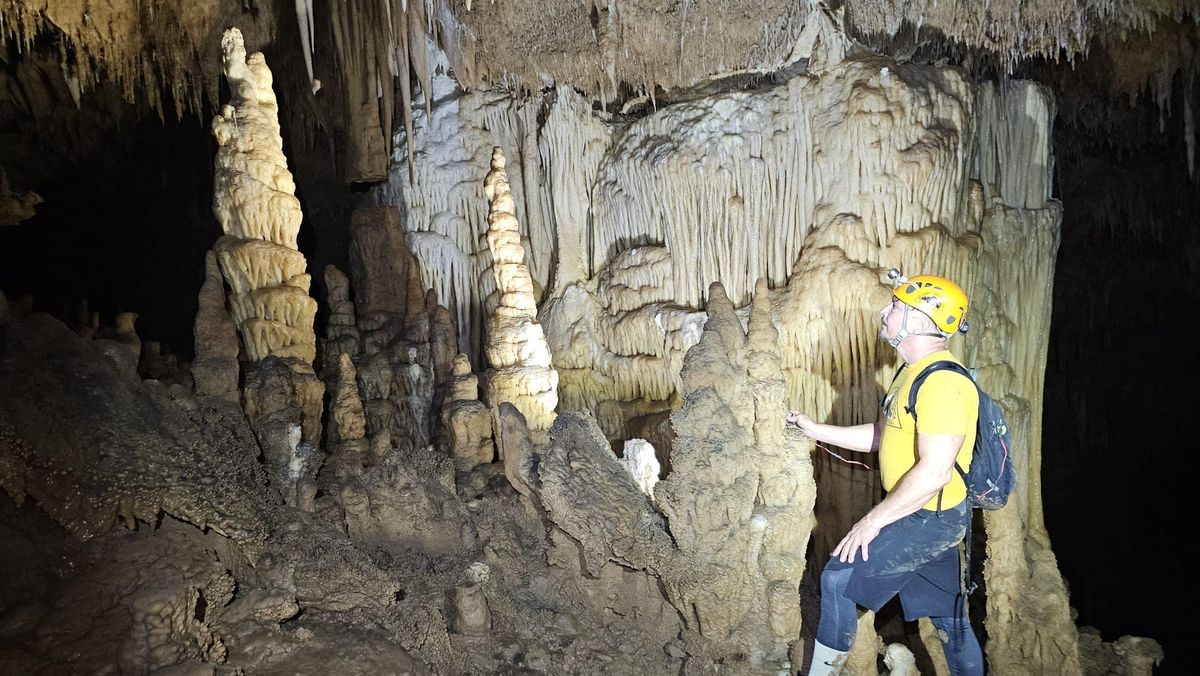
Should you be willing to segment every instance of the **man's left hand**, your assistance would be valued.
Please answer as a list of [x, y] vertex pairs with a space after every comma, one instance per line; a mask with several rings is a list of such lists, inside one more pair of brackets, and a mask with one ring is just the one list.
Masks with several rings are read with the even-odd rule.
[[869, 543], [880, 533], [880, 528], [876, 526], [873, 519], [868, 514], [854, 525], [833, 551], [832, 555], [837, 557], [844, 563], [854, 563], [857, 551], [861, 548], [862, 552], [862, 558], [865, 562], [869, 557]]

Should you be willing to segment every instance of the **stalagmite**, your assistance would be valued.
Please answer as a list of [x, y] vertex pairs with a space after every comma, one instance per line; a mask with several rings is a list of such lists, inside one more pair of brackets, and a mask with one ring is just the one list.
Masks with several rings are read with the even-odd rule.
[[316, 343], [313, 325], [317, 304], [309, 295], [310, 277], [305, 271], [306, 261], [295, 245], [302, 217], [294, 183], [282, 150], [276, 97], [272, 89], [272, 75], [261, 52], [247, 56], [240, 30], [231, 27], [222, 38], [223, 67], [232, 97], [211, 123], [218, 147], [214, 180], [213, 211], [224, 233], [214, 247], [224, 276], [230, 288], [229, 305], [248, 359], [243, 404], [262, 449], [272, 483], [284, 500], [295, 501], [297, 482], [314, 477], [321, 462], [320, 444], [324, 386], [313, 371]]
[[[457, 354], [456, 328], [427, 292], [417, 260], [409, 249], [399, 210], [394, 207], [367, 207], [357, 209], [351, 219], [350, 265], [355, 302], [338, 301], [343, 314], [353, 309], [356, 315], [356, 362], [374, 458], [389, 454], [393, 446], [408, 449], [425, 447], [435, 440], [436, 411], [450, 385], [452, 355]], [[349, 345], [349, 331], [343, 331], [339, 340]], [[339, 277], [335, 285], [341, 295], [342, 282]]]
[[210, 252], [206, 255], [205, 268], [205, 280], [199, 292], [197, 315], [194, 324], [195, 357], [191, 365], [197, 394], [204, 396], [214, 396], [234, 403], [238, 402], [240, 395], [238, 388], [239, 367], [237, 359], [239, 349], [236, 327], [225, 307], [226, 296], [215, 252]]
[[214, 183], [214, 213], [225, 234], [216, 247], [224, 276], [231, 287], [230, 304], [250, 361], [258, 361], [269, 355], [294, 358], [311, 366], [315, 353], [315, 335], [312, 328], [317, 303], [308, 295], [309, 277], [304, 272], [305, 262], [295, 245], [302, 216], [293, 181], [282, 151], [276, 98], [272, 88], [272, 76], [260, 52], [247, 56], [240, 31], [233, 27], [222, 38], [223, 62], [233, 99], [211, 123], [218, 145]]
[[754, 664], [785, 664], [791, 659], [790, 648], [800, 630], [798, 586], [804, 570], [815, 493], [806, 443], [798, 434], [786, 433], [780, 421], [787, 414], [786, 385], [780, 369], [780, 339], [771, 319], [771, 304], [765, 279], [759, 281], [747, 335], [719, 283], [709, 290], [709, 317], [702, 340], [687, 353], [682, 374], [684, 403], [671, 417], [677, 433], [671, 456], [671, 474], [654, 489], [657, 501], [667, 515], [680, 550], [699, 563], [696, 583], [664, 582], [689, 625], [725, 650], [743, 650]]
[[888, 676], [920, 676], [913, 653], [905, 645], [898, 643], [891, 643], [885, 647], [883, 660], [888, 669]]
[[141, 354], [142, 342], [136, 332], [135, 324], [138, 314], [133, 312], [122, 312], [115, 317], [113, 327], [107, 331], [105, 337], [97, 341], [97, 345], [116, 362], [124, 373], [136, 377]]
[[335, 471], [341, 479], [360, 474], [368, 448], [366, 437], [366, 420], [358, 389], [355, 369], [350, 355], [343, 353], [338, 357], [337, 380], [329, 410], [329, 424], [327, 438], [332, 457], [331, 461], [337, 465]]
[[850, 651], [845, 657], [843, 672], [857, 676], [878, 676], [878, 670], [877, 665], [880, 655], [885, 649], [884, 643], [875, 630], [876, 612], [868, 610], [858, 614], [855, 640]]
[[533, 466], [533, 443], [527, 423], [518, 409], [509, 402], [502, 402], [493, 412], [493, 429], [497, 450], [502, 462], [505, 476], [514, 489], [527, 498], [532, 498], [534, 494], [531, 485], [536, 473]]
[[552, 366], [550, 354], [541, 326], [537, 321], [534, 291], [520, 240], [520, 228], [514, 212], [514, 204], [505, 169], [504, 153], [497, 146], [493, 151], [490, 171], [485, 179], [485, 189], [489, 202], [487, 240], [492, 256], [492, 275], [496, 283], [497, 303], [487, 325], [485, 350], [492, 369], [487, 375], [487, 402], [494, 407], [505, 401], [513, 403], [524, 415], [531, 429], [546, 430], [552, 424], [557, 403], [558, 375]]
[[350, 284], [345, 274], [335, 266], [331, 265], [326, 267], [324, 276], [328, 309], [328, 316], [326, 320], [326, 343], [324, 344], [326, 359], [330, 360], [343, 353], [353, 355], [358, 354], [361, 335], [357, 327], [356, 310], [354, 303], [350, 299]]
[[625, 442], [622, 458], [622, 464], [634, 478], [639, 488], [647, 495], [653, 498], [654, 485], [659, 481], [660, 466], [654, 447], [643, 439], [631, 439]]
[[478, 377], [471, 372], [471, 364], [465, 354], [459, 354], [454, 360], [452, 388], [443, 406], [441, 415], [442, 423], [449, 433], [449, 450], [459, 471], [467, 471], [480, 464], [491, 462], [495, 454], [492, 425], [492, 413], [478, 397]]
[[[506, 157], [506, 169], [522, 234], [529, 242], [526, 260], [536, 290], [547, 287], [553, 267], [554, 233], [548, 198], [538, 195], [526, 200], [526, 183], [539, 184], [550, 178], [534, 158], [540, 153], [553, 153], [557, 167], [560, 163], [572, 189], [581, 187], [574, 174], [565, 173], [578, 162], [570, 155], [544, 145], [536, 126], [540, 105], [538, 101], [515, 101], [504, 90], [480, 90], [458, 95], [453, 78], [434, 74], [425, 101], [438, 101], [426, 110], [421, 105], [413, 110], [415, 133], [395, 138], [421, 161], [395, 167], [387, 182], [375, 190], [375, 202], [403, 207], [411, 248], [419, 260], [425, 285], [436, 291], [438, 302], [452, 310], [460, 332], [460, 342], [474, 363], [482, 363], [482, 329], [486, 319], [485, 300], [492, 295], [496, 283], [488, 271], [491, 256], [484, 239], [478, 235], [487, 228], [487, 212], [478, 207], [485, 202], [484, 179], [489, 170], [492, 147], [525, 148], [536, 144], [538, 153], [527, 150], [528, 158], [519, 153]], [[575, 113], [591, 109], [575, 94], [565, 117], [557, 116], [568, 127], [563, 134], [573, 134]], [[573, 215], [579, 229], [585, 227], [586, 204], [575, 203]], [[583, 140], [589, 158], [597, 158], [597, 145]], [[575, 251], [575, 247], [564, 242], [561, 251]], [[578, 230], [574, 240], [581, 241]]]
[[801, 627], [799, 587], [803, 572], [815, 493], [807, 442], [799, 433], [785, 431], [786, 387], [780, 368], [779, 335], [773, 325], [766, 281], [761, 280], [747, 333], [718, 284], [710, 292], [710, 317], [702, 338], [687, 354], [683, 371], [684, 401], [671, 417], [677, 436], [672, 446], [670, 475], [654, 487], [654, 503], [609, 448], [593, 418], [577, 413], [562, 414], [551, 430], [549, 447], [537, 452], [535, 492], [556, 525], [581, 544], [585, 569], [595, 575], [608, 559], [656, 574], [686, 626], [685, 650], [692, 655], [753, 671], [788, 670], [797, 658], [794, 652]]

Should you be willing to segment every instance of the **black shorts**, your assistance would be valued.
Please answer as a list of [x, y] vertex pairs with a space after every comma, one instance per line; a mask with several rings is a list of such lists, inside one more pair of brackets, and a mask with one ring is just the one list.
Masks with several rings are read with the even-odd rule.
[[844, 563], [835, 557], [826, 564], [828, 570], [854, 569], [844, 595], [861, 606], [877, 612], [898, 593], [903, 607], [905, 619], [911, 621], [921, 617], [952, 617], [963, 611], [959, 606], [963, 599], [958, 544], [963, 539], [971, 513], [965, 500], [957, 506], [937, 512], [922, 509], [882, 528], [879, 534], [868, 545], [870, 559], [862, 560], [860, 551], [853, 563]]

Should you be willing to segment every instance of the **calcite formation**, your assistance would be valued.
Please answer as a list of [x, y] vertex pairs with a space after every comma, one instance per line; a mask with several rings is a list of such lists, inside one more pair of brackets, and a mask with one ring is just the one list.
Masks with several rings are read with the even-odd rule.
[[245, 379], [244, 406], [260, 443], [273, 486], [286, 501], [295, 502], [297, 482], [314, 477], [323, 459], [319, 449], [324, 386], [312, 370], [317, 346], [313, 326], [317, 305], [308, 292], [311, 280], [296, 242], [302, 216], [280, 137], [278, 104], [272, 86], [272, 74], [260, 52], [247, 55], [240, 30], [231, 27], [222, 37], [222, 64], [232, 97], [211, 124], [219, 148], [215, 162], [213, 211], [224, 233], [214, 247], [223, 275], [230, 288], [228, 307], [241, 336], [241, 347], [249, 364]]
[[746, 332], [719, 284], [710, 291], [710, 317], [701, 341], [687, 354], [683, 370], [684, 401], [671, 418], [677, 435], [672, 447], [670, 475], [654, 487], [652, 499], [607, 447], [593, 418], [565, 413], [551, 430], [549, 446], [537, 456], [537, 495], [554, 522], [580, 544], [585, 568], [596, 575], [608, 560], [654, 572], [683, 620], [686, 652], [753, 671], [790, 669], [801, 624], [799, 588], [803, 574], [815, 495], [808, 441], [784, 428], [787, 388], [780, 369], [779, 335], [772, 322], [769, 295], [763, 279]]
[[242, 404], [259, 443], [271, 483], [289, 505], [295, 501], [298, 482], [315, 477], [323, 462], [324, 453], [319, 446], [321, 438], [324, 384], [311, 370], [299, 369], [290, 361], [271, 356], [254, 365], [245, 375]]
[[454, 363], [454, 378], [451, 385], [451, 391], [443, 405], [441, 416], [442, 424], [449, 434], [449, 449], [459, 470], [469, 470], [478, 465], [492, 462], [495, 455], [495, 446], [493, 442], [493, 432], [492, 413], [484, 402], [479, 401], [478, 390], [478, 377], [471, 372], [471, 365], [465, 354], [459, 354]]
[[808, 442], [779, 423], [787, 411], [786, 383], [780, 369], [782, 342], [772, 320], [766, 279], [760, 281], [746, 332], [718, 283], [709, 290], [709, 317], [702, 340], [688, 353], [683, 369], [684, 402], [671, 416], [676, 433], [671, 455], [671, 474], [655, 488], [656, 500], [668, 517], [678, 549], [695, 565], [689, 578], [664, 581], [669, 595], [688, 625], [724, 653], [745, 653], [752, 665], [790, 665], [794, 658], [790, 651], [801, 628], [799, 588], [804, 569], [816, 494]]
[[363, 466], [374, 459], [369, 456], [370, 448], [366, 435], [366, 418], [359, 392], [355, 368], [351, 356], [341, 352], [336, 370], [336, 381], [331, 389], [332, 397], [328, 408], [327, 443], [331, 454], [329, 462], [337, 479], [346, 480], [361, 474]]
[[[526, 203], [526, 181], [542, 181], [543, 172], [533, 159], [553, 152], [556, 163], [559, 151], [543, 144], [536, 124], [540, 106], [536, 100], [516, 101], [504, 91], [484, 89], [460, 95], [452, 78], [435, 73], [424, 101], [430, 108], [414, 107], [415, 133], [396, 136], [396, 143], [422, 159], [394, 167], [388, 182], [373, 190], [379, 204], [403, 206], [409, 245], [420, 262], [425, 287], [435, 290], [438, 303], [449, 308], [455, 317], [463, 350], [474, 364], [483, 364], [483, 332], [486, 321], [485, 300], [495, 293], [495, 279], [490, 272], [491, 256], [486, 240], [479, 235], [488, 229], [487, 212], [479, 207], [488, 201], [483, 189], [494, 147], [522, 149], [506, 156], [506, 172], [523, 238], [528, 238], [525, 261], [534, 283], [536, 301], [549, 282], [556, 247], [567, 253], [580, 251], [577, 246], [556, 243], [546, 199], [538, 195], [535, 203]], [[582, 226], [586, 223], [586, 202], [575, 202], [571, 218]], [[587, 103], [567, 88], [563, 96], [574, 102], [572, 110], [590, 110]], [[563, 170], [562, 177], [571, 179], [571, 189], [582, 188], [575, 176]], [[572, 161], [573, 143], [562, 158], [564, 165]], [[595, 147], [586, 147], [588, 159], [595, 156]]]
[[205, 280], [199, 293], [197, 314], [194, 325], [195, 353], [191, 366], [197, 394], [204, 396], [215, 396], [234, 403], [238, 402], [240, 395], [238, 387], [239, 371], [238, 356], [239, 348], [236, 326], [226, 310], [226, 295], [215, 252], [208, 252], [205, 263]]
[[408, 246], [399, 211], [394, 207], [365, 207], [356, 210], [351, 221], [350, 261], [352, 282], [333, 267], [325, 272], [332, 311], [325, 354], [325, 371], [330, 374], [340, 353], [352, 355], [367, 421], [366, 430], [373, 456], [377, 460], [395, 448], [407, 450], [429, 446], [435, 442], [441, 404], [450, 386], [453, 357], [458, 353], [456, 326], [447, 309], [438, 305], [435, 295], [427, 292], [418, 263]]
[[[667, 28], [642, 0], [533, 16], [545, 3], [352, 2], [329, 7], [335, 54], [344, 81], [348, 178], [378, 180], [396, 154], [392, 180], [367, 198], [350, 220], [349, 276], [326, 266], [325, 339], [318, 379], [308, 263], [295, 247], [301, 215], [282, 147], [271, 73], [231, 29], [222, 44], [232, 99], [212, 124], [219, 145], [213, 209], [225, 234], [209, 254], [196, 321], [195, 395], [157, 342], [138, 337], [131, 313], [104, 329], [85, 305], [72, 329], [0, 296], [0, 520], [6, 544], [23, 543], [13, 578], [0, 581], [0, 660], [16, 671], [239, 672], [424, 673], [790, 673], [798, 670], [815, 622], [804, 573], [879, 496], [876, 473], [832, 460], [783, 423], [789, 407], [841, 425], [874, 420], [879, 391], [899, 365], [875, 336], [887, 268], [941, 273], [960, 281], [973, 299], [973, 332], [951, 344], [1010, 415], [1019, 488], [1008, 508], [983, 515], [987, 551], [979, 551], [989, 666], [992, 673], [1150, 672], [1163, 656], [1156, 642], [1128, 637], [1110, 644], [1076, 628], [1044, 523], [1040, 495], [1042, 380], [1061, 207], [1052, 199], [1054, 99], [1034, 83], [974, 84], [958, 68], [900, 63], [853, 49], [841, 26], [895, 29], [895, 12], [768, 4], [782, 19], [759, 55], [746, 56], [744, 31], [725, 40], [696, 39], [701, 17], [726, 15], [737, 2], [678, 2], [678, 24]], [[556, 71], [602, 93], [599, 107], [562, 81], [524, 98], [476, 85], [480, 71], [513, 71], [513, 60], [479, 63], [458, 15], [574, 28], [548, 42], [595, 50], [597, 61]], [[946, 672], [940, 639], [927, 621], [907, 645], [885, 644], [874, 613], [861, 615], [848, 671], [908, 673], [922, 643], [936, 673]], [[82, 58], [66, 77], [88, 72], [116, 25], [136, 26], [137, 13], [100, 8], [88, 31], [56, 0], [21, 8], [19, 31], [54, 20]], [[656, 100], [655, 82], [694, 82], [731, 48], [740, 62], [782, 66]], [[315, 91], [320, 41], [310, 0], [296, 2], [308, 85]], [[610, 112], [606, 102], [640, 68], [644, 95]], [[665, 44], [678, 55], [673, 76], [654, 70]], [[212, 7], [184, 26], [183, 43], [211, 18]], [[471, 364], [487, 358], [483, 401]], [[940, 27], [956, 4], [926, 10]], [[113, 49], [103, 58], [119, 64], [129, 50]], [[742, 13], [730, 26], [762, 23]], [[387, 138], [400, 115], [406, 133]], [[955, 34], [982, 40], [970, 24]], [[179, 70], [166, 60], [153, 73]]]
[[225, 279], [231, 288], [229, 305], [242, 337], [249, 361], [256, 362], [270, 355], [294, 358], [311, 366], [315, 353], [313, 326], [317, 303], [309, 296], [310, 276], [305, 272], [306, 261], [295, 245], [302, 217], [294, 182], [283, 153], [278, 118], [278, 105], [272, 86], [272, 75], [261, 52], [247, 56], [240, 30], [231, 27], [222, 38], [222, 54], [225, 76], [231, 90], [231, 100], [212, 121], [212, 130], [218, 144], [214, 182], [213, 210], [224, 234], [215, 246]]
[[[745, 325], [756, 281], [765, 277], [772, 320], [777, 325], [787, 405], [836, 424], [855, 424], [877, 417], [878, 394], [897, 369], [894, 354], [877, 340], [877, 311], [889, 294], [883, 271], [935, 271], [960, 281], [973, 300], [976, 330], [950, 347], [981, 372], [981, 383], [1005, 402], [1024, 441], [1016, 459], [1024, 477], [1010, 509], [987, 516], [989, 556], [977, 555], [988, 579], [989, 658], [998, 670], [1022, 661], [1052, 671], [1077, 669], [1078, 648], [1066, 592], [1045, 535], [1039, 497], [1041, 384], [1052, 273], [1061, 211], [1050, 192], [1055, 158], [1049, 140], [1055, 106], [1045, 87], [1025, 82], [975, 86], [956, 68], [910, 65], [839, 49], [839, 20], [816, 26], [820, 56], [813, 71], [758, 90], [726, 92], [669, 105], [619, 126], [564, 87], [544, 96], [537, 126], [524, 106], [482, 89], [451, 98], [433, 82], [441, 104], [415, 115], [416, 132], [404, 140], [425, 153], [377, 192], [380, 201], [407, 205], [416, 252], [440, 297], [457, 303], [460, 333], [471, 347], [489, 303], [488, 255], [468, 233], [479, 226], [479, 212], [471, 209], [470, 168], [493, 145], [525, 147], [511, 190], [521, 240], [555, 242], [550, 248], [534, 247], [528, 265], [555, 370], [560, 410], [585, 409], [614, 444], [653, 430], [683, 400], [683, 354], [696, 346], [707, 318], [709, 282], [720, 281]], [[811, 556], [819, 562], [878, 497], [878, 475], [822, 454], [814, 461], [820, 522], [813, 533]], [[449, 138], [471, 139], [464, 144], [434, 145]], [[485, 283], [472, 289], [472, 275]]]
[[485, 179], [485, 192], [489, 201], [487, 240], [492, 258], [491, 272], [496, 284], [496, 300], [487, 324], [485, 349], [491, 369], [487, 375], [487, 402], [494, 407], [505, 400], [520, 409], [531, 429], [546, 430], [553, 423], [557, 401], [558, 374], [551, 365], [551, 356], [537, 314], [533, 285], [527, 266], [513, 199], [505, 170], [505, 158], [502, 150], [497, 146], [493, 151], [490, 171]]

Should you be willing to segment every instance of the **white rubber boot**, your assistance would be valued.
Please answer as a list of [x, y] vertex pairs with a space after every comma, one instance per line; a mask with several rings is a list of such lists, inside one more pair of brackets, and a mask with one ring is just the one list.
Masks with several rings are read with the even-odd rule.
[[846, 660], [847, 651], [839, 651], [824, 645], [819, 642], [815, 642], [813, 655], [807, 676], [836, 676], [840, 671]]

